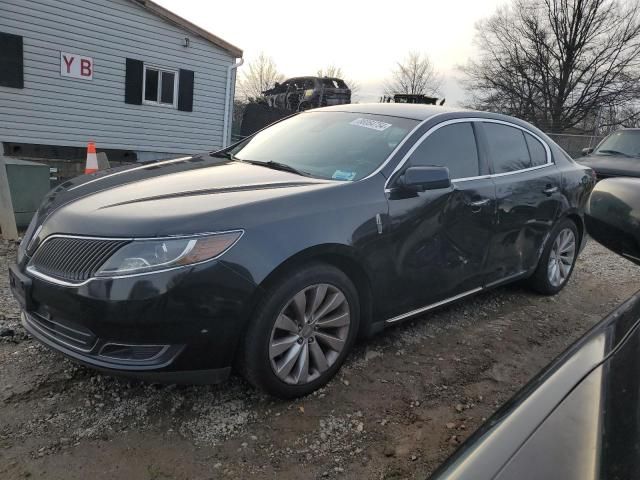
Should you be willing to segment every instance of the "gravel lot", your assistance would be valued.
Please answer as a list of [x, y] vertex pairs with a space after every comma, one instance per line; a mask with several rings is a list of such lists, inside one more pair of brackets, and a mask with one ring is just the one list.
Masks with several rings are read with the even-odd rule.
[[111, 478], [143, 479], [276, 478], [284, 480], [306, 478], [424, 479], [455, 447], [532, 376], [611, 309], [634, 292], [640, 279], [640, 269], [591, 242], [580, 258], [570, 285], [556, 297], [540, 297], [517, 285], [500, 288], [394, 328], [357, 347], [338, 377], [319, 393], [294, 402], [280, 402], [257, 393], [237, 377], [220, 386], [189, 387], [161, 386], [115, 379], [78, 366], [29, 339], [19, 324], [17, 305], [10, 295], [5, 270], [15, 257], [16, 245], [0, 242], [0, 478], [94, 479]]

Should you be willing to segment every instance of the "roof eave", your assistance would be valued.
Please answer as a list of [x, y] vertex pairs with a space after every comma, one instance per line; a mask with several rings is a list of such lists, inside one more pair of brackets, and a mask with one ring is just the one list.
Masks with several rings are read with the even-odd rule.
[[207, 31], [154, 2], [150, 0], [132, 0], [146, 9], [168, 21], [177, 25], [207, 40], [222, 49], [226, 51], [236, 58], [241, 58], [243, 55], [243, 51], [234, 45]]

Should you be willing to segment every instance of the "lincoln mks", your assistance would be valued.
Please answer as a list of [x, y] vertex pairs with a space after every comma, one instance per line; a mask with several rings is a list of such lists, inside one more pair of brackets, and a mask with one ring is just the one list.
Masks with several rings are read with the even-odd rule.
[[523, 280], [541, 294], [555, 294], [567, 284], [584, 240], [583, 209], [596, 178], [590, 168], [578, 165], [543, 132], [522, 121], [501, 115], [420, 105], [367, 104], [335, 106], [303, 112], [285, 119], [224, 150], [167, 161], [108, 170], [70, 180], [51, 191], [36, 214], [20, 246], [17, 264], [10, 268], [11, 289], [23, 307], [22, 324], [39, 341], [81, 363], [112, 374], [123, 374], [164, 382], [216, 383], [235, 369], [255, 385], [279, 397], [303, 396], [331, 380], [358, 337], [367, 337], [401, 321], [501, 284]]

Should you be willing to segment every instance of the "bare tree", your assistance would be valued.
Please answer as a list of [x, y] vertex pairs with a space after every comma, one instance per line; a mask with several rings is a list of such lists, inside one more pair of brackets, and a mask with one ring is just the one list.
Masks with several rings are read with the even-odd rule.
[[[594, 134], [599, 135], [605, 135], [619, 128], [636, 128], [640, 127], [640, 106], [636, 103], [631, 103], [621, 106], [611, 106], [600, 110], [595, 122]], [[592, 125], [585, 125], [585, 129], [589, 129]]]
[[360, 89], [360, 84], [356, 81], [350, 78], [346, 78], [341, 67], [337, 66], [333, 64], [329, 64], [327, 67], [318, 69], [316, 73], [318, 77], [323, 77], [323, 76], [343, 79], [344, 81], [351, 91], [352, 101], [356, 97]]
[[344, 74], [341, 67], [337, 66], [333, 64], [331, 64], [326, 67], [318, 69], [316, 73], [318, 77], [324, 77], [322, 76], [339, 78], [343, 79]]
[[591, 120], [592, 126], [602, 107], [612, 107], [617, 109], [640, 96], [640, 5], [637, 1], [601, 0], [514, 0], [511, 5], [500, 9], [492, 16], [476, 24], [476, 40], [480, 54], [462, 67], [471, 107], [497, 111], [520, 117], [552, 132], [563, 132]]
[[385, 94], [392, 95], [397, 93], [434, 95], [438, 95], [442, 82], [442, 76], [435, 69], [432, 63], [427, 55], [416, 52], [410, 52], [402, 62], [398, 62], [396, 70], [394, 70], [390, 79], [385, 82]]
[[251, 61], [244, 70], [243, 68], [238, 90], [240, 97], [245, 101], [262, 97], [264, 91], [274, 86], [275, 82], [280, 82], [284, 79], [284, 75], [279, 72], [273, 58], [261, 52], [255, 60]]

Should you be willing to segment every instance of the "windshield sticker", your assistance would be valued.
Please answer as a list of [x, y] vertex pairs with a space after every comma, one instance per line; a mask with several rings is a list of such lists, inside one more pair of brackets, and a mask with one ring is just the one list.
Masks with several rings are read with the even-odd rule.
[[380, 121], [373, 120], [362, 118], [358, 118], [350, 122], [351, 125], [353, 125], [371, 129], [378, 131], [383, 131], [392, 126], [392, 124], [387, 123]]
[[339, 170], [337, 170], [332, 174], [332, 179], [341, 180], [351, 181], [352, 180], [356, 177], [356, 172], [352, 172]]

